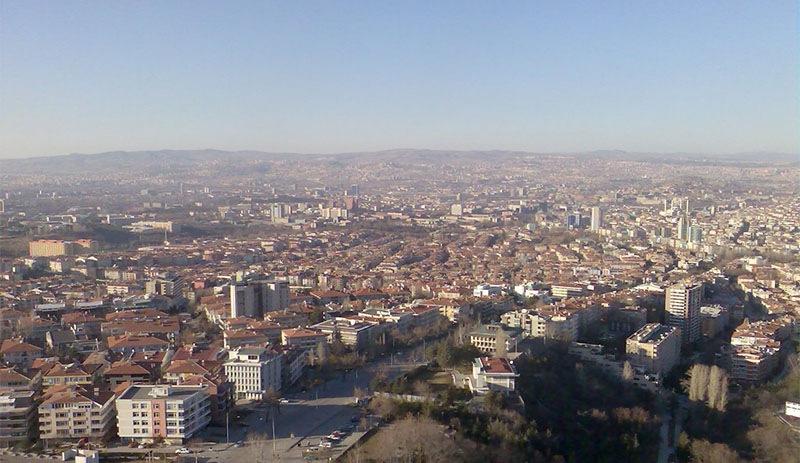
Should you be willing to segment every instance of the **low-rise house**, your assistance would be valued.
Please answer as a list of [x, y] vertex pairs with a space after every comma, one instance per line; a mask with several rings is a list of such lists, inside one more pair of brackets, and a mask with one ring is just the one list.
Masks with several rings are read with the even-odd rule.
[[306, 350], [306, 352], [313, 351], [317, 347], [319, 343], [327, 343], [328, 335], [320, 331], [306, 328], [299, 328], [295, 329], [287, 329], [283, 330], [281, 336], [283, 346], [297, 347]]
[[42, 387], [46, 390], [56, 386], [69, 385], [75, 385], [90, 386], [93, 381], [93, 376], [91, 371], [87, 371], [85, 367], [77, 363], [65, 364], [57, 363], [42, 375]]
[[213, 376], [213, 373], [193, 360], [173, 360], [163, 372], [162, 377], [165, 382], [173, 384], [182, 384], [188, 376], [200, 376], [209, 377]]
[[169, 349], [169, 342], [154, 337], [133, 335], [122, 335], [120, 336], [112, 336], [107, 339], [108, 348], [111, 352], [124, 355], [129, 355], [135, 352], [162, 351]]
[[262, 334], [247, 330], [237, 330], [233, 331], [226, 331], [223, 333], [224, 341], [224, 347], [227, 349], [235, 349], [242, 346], [251, 345], [262, 345], [268, 343], [268, 338]]
[[514, 393], [516, 389], [516, 379], [520, 376], [512, 363], [506, 358], [479, 357], [474, 359], [472, 373], [469, 384], [472, 391], [477, 394], [482, 394], [491, 391], [500, 392], [506, 395]]
[[0, 390], [16, 391], [31, 390], [36, 391], [39, 385], [37, 381], [37, 376], [35, 375], [28, 376], [15, 370], [14, 368], [0, 368]]
[[21, 339], [6, 339], [0, 346], [0, 354], [3, 360], [7, 365], [16, 366], [27, 368], [31, 367], [35, 359], [43, 358], [43, 349], [34, 345], [25, 342]]
[[157, 378], [152, 371], [136, 362], [129, 360], [114, 363], [103, 372], [104, 379], [108, 382], [112, 389], [124, 383], [139, 384], [147, 384], [151, 383]]
[[81, 312], [72, 312], [74, 313], [65, 314], [61, 320], [62, 326], [70, 330], [76, 336], [96, 337], [100, 336], [103, 320], [92, 315]]
[[321, 305], [326, 305], [330, 303], [343, 304], [345, 299], [350, 298], [347, 294], [339, 291], [331, 290], [326, 291], [313, 291], [310, 293], [314, 300], [316, 304]]

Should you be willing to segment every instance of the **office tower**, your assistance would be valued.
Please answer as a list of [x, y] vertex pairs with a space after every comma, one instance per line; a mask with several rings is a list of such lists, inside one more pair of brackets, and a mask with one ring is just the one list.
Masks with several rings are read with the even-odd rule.
[[687, 230], [688, 226], [686, 217], [682, 217], [678, 219], [677, 228], [677, 232], [678, 240], [682, 240], [682, 241], [687, 239]]
[[272, 222], [277, 220], [275, 219], [280, 219], [284, 218], [284, 212], [283, 205], [279, 204], [273, 204], [270, 209], [271, 217]]
[[600, 207], [593, 207], [591, 210], [591, 231], [598, 231], [602, 226], [602, 213]]
[[348, 196], [358, 197], [360, 194], [360, 189], [358, 184], [353, 184], [345, 191], [345, 195]]
[[686, 213], [690, 212], [690, 201], [688, 198], [684, 200], [683, 204], [683, 208]]
[[567, 228], [570, 229], [579, 229], [581, 226], [581, 217], [580, 213], [577, 212], [572, 214], [568, 215], [567, 222]]
[[451, 215], [457, 216], [461, 216], [463, 213], [463, 206], [460, 204], [453, 204], [451, 207]]
[[663, 202], [663, 211], [664, 213], [668, 213], [670, 210], [670, 204], [668, 199], [664, 199]]
[[702, 240], [702, 235], [703, 229], [699, 226], [690, 226], [687, 234], [688, 236], [688, 240], [693, 243], [700, 243]]
[[700, 338], [701, 330], [701, 317], [700, 308], [704, 290], [703, 283], [681, 283], [669, 287], [666, 291], [665, 316], [667, 325], [681, 329], [682, 344], [690, 344]]
[[289, 285], [287, 281], [268, 279], [262, 275], [250, 275], [241, 281], [233, 281], [230, 288], [231, 312], [231, 318], [246, 316], [256, 318], [262, 318], [265, 313], [284, 309], [289, 306]]
[[6, 213], [5, 212], [5, 201], [2, 199], [0, 199], [0, 214]]

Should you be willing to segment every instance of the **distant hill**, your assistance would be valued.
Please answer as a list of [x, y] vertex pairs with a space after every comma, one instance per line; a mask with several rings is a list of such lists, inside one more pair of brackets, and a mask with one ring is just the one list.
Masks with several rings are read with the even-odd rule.
[[189, 168], [200, 163], [218, 162], [225, 163], [238, 163], [246, 161], [295, 161], [302, 160], [334, 162], [348, 164], [387, 162], [416, 165], [433, 164], [496, 162], [542, 157], [585, 157], [654, 162], [693, 162], [798, 163], [798, 156], [793, 154], [756, 152], [725, 155], [711, 155], [688, 153], [638, 153], [616, 150], [604, 150], [576, 153], [538, 153], [515, 151], [460, 151], [417, 149], [395, 149], [382, 151], [329, 154], [278, 153], [255, 151], [227, 151], [207, 149], [199, 150], [117, 151], [94, 154], [76, 154], [18, 159], [0, 159], [0, 172], [14, 174], [73, 175], [87, 172], [100, 173], [114, 171], [124, 171], [144, 173], [169, 169]]

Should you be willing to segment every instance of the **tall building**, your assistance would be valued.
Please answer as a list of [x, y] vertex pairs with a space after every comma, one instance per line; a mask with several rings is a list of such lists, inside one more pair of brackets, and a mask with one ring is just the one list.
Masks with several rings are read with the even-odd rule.
[[579, 212], [575, 212], [575, 213], [568, 215], [567, 220], [567, 225], [566, 223], [568, 229], [577, 229], [581, 228], [581, 216]]
[[701, 334], [701, 314], [700, 309], [704, 291], [703, 283], [681, 283], [669, 287], [666, 291], [665, 316], [667, 325], [680, 329], [681, 331], [682, 344], [689, 344], [699, 339]]
[[688, 221], [685, 217], [680, 217], [677, 223], [677, 232], [678, 240], [687, 241]]
[[602, 212], [600, 207], [593, 207], [591, 210], [591, 231], [597, 231], [602, 228]]
[[236, 281], [231, 284], [230, 290], [231, 314], [233, 318], [244, 316], [262, 319], [265, 313], [284, 309], [289, 306], [289, 286], [288, 281], [269, 279], [262, 275], [250, 275], [242, 281]]
[[701, 243], [703, 235], [703, 231], [702, 227], [698, 226], [689, 226], [687, 234], [688, 241], [695, 243]]
[[169, 443], [181, 443], [191, 438], [208, 425], [210, 421], [210, 400], [206, 386], [133, 385], [123, 392], [116, 401], [118, 429], [118, 435], [123, 440], [151, 442], [160, 437]]
[[662, 325], [658, 323], [651, 323], [642, 327], [626, 339], [626, 352], [631, 365], [642, 368], [650, 372], [665, 375], [676, 365], [679, 360], [681, 340], [680, 332], [676, 327]]

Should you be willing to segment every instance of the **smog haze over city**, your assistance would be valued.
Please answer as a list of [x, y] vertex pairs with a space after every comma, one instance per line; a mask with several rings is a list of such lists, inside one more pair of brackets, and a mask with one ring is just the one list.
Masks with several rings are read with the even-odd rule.
[[247, 461], [430, 462], [796, 462], [800, 451], [800, 49], [797, 1], [555, 2], [176, 1], [102, 2], [4, 0], [0, 2], [0, 461], [14, 463], [33, 461], [222, 463]]

